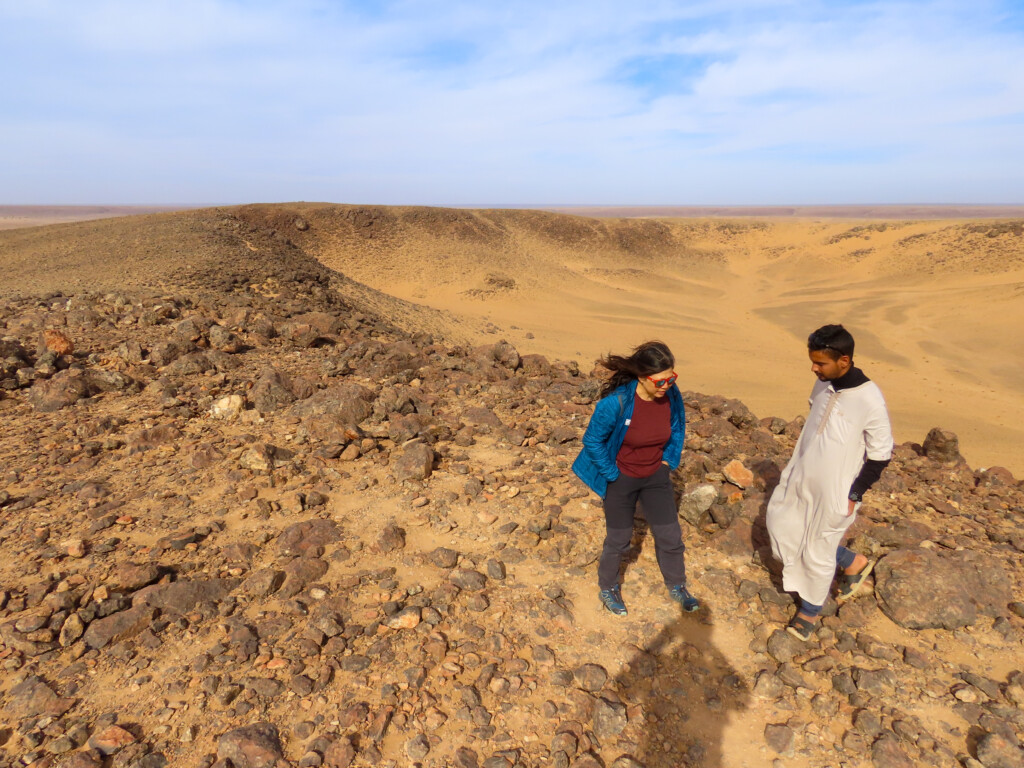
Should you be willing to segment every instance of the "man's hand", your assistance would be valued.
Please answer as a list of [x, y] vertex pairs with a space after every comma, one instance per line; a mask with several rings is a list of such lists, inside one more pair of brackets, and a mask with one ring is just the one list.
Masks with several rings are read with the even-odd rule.
[[856, 504], [853, 500], [848, 500], [848, 509], [847, 516], [853, 515], [855, 510]]

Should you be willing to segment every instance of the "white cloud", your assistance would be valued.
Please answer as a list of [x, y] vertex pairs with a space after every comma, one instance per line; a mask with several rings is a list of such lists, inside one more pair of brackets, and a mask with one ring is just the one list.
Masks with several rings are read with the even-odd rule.
[[[61, 172], [87, 195], [91, 156], [108, 158], [117, 171], [105, 188], [134, 195], [150, 180], [153, 189], [195, 165], [195, 200], [329, 198], [335, 188], [387, 202], [822, 202], [907, 200], [1024, 201], [1024, 180], [1017, 172], [1024, 147], [1024, 33], [1005, 22], [1005, 7], [998, 4], [912, 3], [656, 2], [633, 7], [623, 2], [519, 2], [507, 4], [401, 2], [364, 8], [344, 3], [205, 0], [77, 3], [51, 1], [26, 4], [0, 2], [0, 53], [18, 77], [6, 106], [0, 108], [0, 138], [13, 151], [0, 160], [6, 202], [46, 201], [53, 188], [9, 173], [58, 155], [70, 158]], [[627, 62], [672, 54], [708, 57], [706, 70], [687, 73], [689, 89], [639, 88], [615, 76]], [[42, 122], [55, 128], [43, 133], [25, 129]], [[147, 162], [115, 162], [134, 154]]]

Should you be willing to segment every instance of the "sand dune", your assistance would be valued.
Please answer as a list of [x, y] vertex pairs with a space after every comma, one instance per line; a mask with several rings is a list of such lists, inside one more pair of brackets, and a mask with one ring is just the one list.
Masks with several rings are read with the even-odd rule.
[[[104, 290], [124, 280], [165, 284], [191, 264], [215, 265], [221, 259], [311, 256], [352, 280], [347, 290], [364, 304], [380, 308], [399, 326], [440, 330], [464, 342], [505, 337], [523, 351], [576, 359], [587, 368], [602, 352], [625, 349], [649, 337], [661, 337], [676, 351], [685, 388], [740, 398], [759, 414], [789, 417], [802, 413], [813, 381], [802, 342], [809, 330], [827, 322], [846, 323], [858, 340], [857, 362], [880, 384], [888, 399], [898, 440], [921, 441], [931, 426], [957, 431], [965, 457], [974, 466], [1003, 465], [1024, 476], [1024, 342], [1016, 332], [1024, 316], [1024, 234], [1020, 220], [937, 220], [889, 221], [812, 218], [740, 219], [597, 219], [540, 211], [462, 210], [297, 204], [246, 207], [144, 216], [0, 233], [3, 293], [62, 289], [76, 282]], [[224, 219], [242, 223], [240, 229], [224, 228]]]

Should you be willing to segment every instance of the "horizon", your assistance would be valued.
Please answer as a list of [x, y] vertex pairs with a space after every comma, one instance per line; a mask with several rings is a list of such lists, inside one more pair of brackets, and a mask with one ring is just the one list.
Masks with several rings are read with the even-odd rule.
[[943, 218], [943, 214], [950, 214], [949, 218], [1014, 218], [1024, 216], [1024, 203], [921, 203], [785, 204], [762, 205], [750, 204], [709, 204], [705, 205], [663, 204], [488, 204], [435, 205], [359, 203], [320, 201], [281, 201], [277, 202], [251, 202], [220, 204], [200, 203], [176, 203], [158, 204], [136, 203], [68, 203], [46, 204], [42, 203], [14, 204], [0, 203], [0, 217], [21, 215], [25, 218], [53, 216], [60, 212], [85, 214], [120, 213], [137, 214], [184, 211], [211, 208], [252, 206], [327, 205], [362, 207], [422, 207], [461, 210], [536, 210], [570, 214], [575, 211], [597, 217], [615, 215], [625, 218], [638, 217], [717, 217], [719, 212], [735, 212], [738, 216], [791, 217], [831, 213], [838, 218], [871, 217], [872, 212], [887, 218], [913, 214], [914, 218]]
[[1024, 198], [1024, 6], [1016, 0], [984, 0], [966, 7], [940, 0], [919, 3], [732, 0], [723, 3], [669, 2], [649, 7], [523, 1], [494, 9], [457, 1], [435, 8], [395, 2], [242, 2], [238, 0], [161, 0], [143, 5], [114, 0], [85, 5], [57, 0], [44, 4], [0, 3], [0, 45], [11, 73], [0, 118], [0, 177], [5, 179], [0, 201], [72, 199], [89, 206], [103, 200], [147, 200], [146, 205], [173, 206], [202, 197], [211, 206], [256, 200], [360, 199], [383, 205], [482, 206], [465, 200], [555, 200], [544, 204], [493, 204], [489, 207], [622, 206], [993, 205]]

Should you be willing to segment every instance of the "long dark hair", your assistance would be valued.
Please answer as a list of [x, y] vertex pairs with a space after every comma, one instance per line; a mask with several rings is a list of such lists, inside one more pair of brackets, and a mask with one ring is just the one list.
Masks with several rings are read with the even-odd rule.
[[598, 362], [613, 373], [603, 386], [600, 396], [604, 398], [617, 388], [634, 380], [656, 373], [675, 368], [675, 359], [667, 345], [660, 341], [652, 340], [637, 346], [628, 357], [609, 354]]

